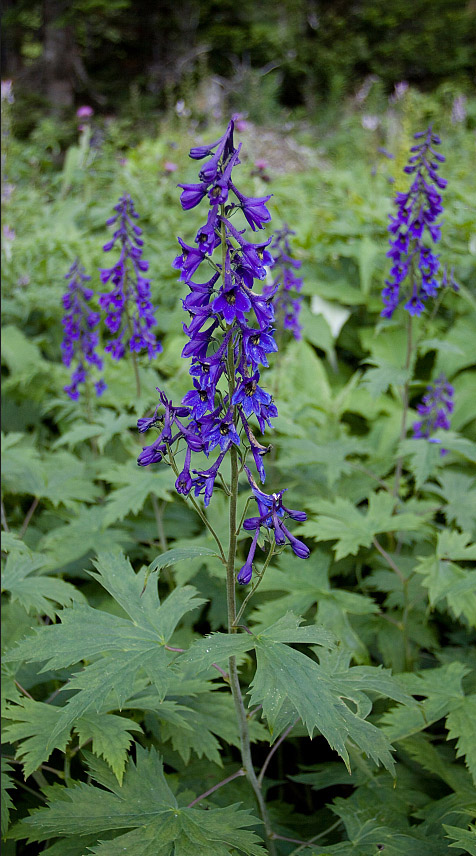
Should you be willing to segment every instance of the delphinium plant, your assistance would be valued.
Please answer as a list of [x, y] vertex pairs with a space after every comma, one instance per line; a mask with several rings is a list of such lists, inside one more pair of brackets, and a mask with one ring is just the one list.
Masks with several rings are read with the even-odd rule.
[[263, 293], [274, 293], [273, 302], [275, 308], [277, 329], [281, 329], [292, 334], [296, 340], [302, 337], [302, 327], [299, 318], [303, 296], [299, 293], [302, 287], [303, 279], [295, 274], [301, 267], [301, 261], [293, 257], [289, 238], [296, 233], [285, 224], [281, 229], [275, 231], [270, 248], [274, 261], [272, 270], [273, 280], [272, 285], [266, 286]]
[[116, 213], [108, 219], [106, 225], [116, 227], [112, 239], [103, 246], [104, 252], [110, 252], [118, 244], [120, 248], [120, 257], [111, 267], [101, 269], [100, 275], [102, 284], [111, 283], [112, 288], [99, 296], [99, 304], [106, 313], [105, 324], [110, 334], [104, 349], [117, 361], [123, 358], [128, 350], [131, 354], [135, 374], [137, 395], [140, 396], [141, 391], [136, 354], [146, 350], [150, 361], [163, 349], [153, 330], [156, 325], [155, 308], [151, 302], [150, 281], [143, 276], [150, 264], [142, 258], [143, 249], [142, 231], [135, 221], [139, 218], [130, 195], [124, 194], [114, 209]]
[[[152, 444], [144, 448], [137, 461], [142, 467], [165, 460], [176, 474], [175, 490], [186, 497], [193, 493], [192, 503], [215, 538], [226, 573], [228, 633], [236, 632], [243, 608], [237, 614], [235, 584], [250, 584], [258, 539], [263, 535], [270, 545], [258, 579], [259, 583], [275, 551], [288, 545], [299, 558], [308, 558], [310, 550], [285, 525], [286, 518], [297, 521], [306, 520], [306, 513], [287, 508], [283, 503], [283, 490], [268, 494], [261, 490], [246, 462], [251, 455], [261, 483], [266, 481], [263, 459], [270, 447], [258, 440], [255, 433], [263, 433], [277, 414], [277, 407], [261, 381], [261, 368], [268, 365], [267, 355], [277, 350], [273, 327], [275, 315], [273, 301], [277, 285], [265, 295], [255, 288], [266, 276], [266, 269], [274, 260], [268, 248], [271, 239], [251, 243], [231, 218], [240, 212], [254, 231], [263, 227], [271, 218], [266, 204], [270, 197], [248, 198], [235, 187], [232, 172], [239, 163], [241, 145], [234, 146], [234, 123], [232, 119], [223, 136], [212, 144], [191, 149], [190, 158], [206, 161], [200, 170], [198, 184], [182, 184], [181, 204], [185, 211], [207, 199], [208, 219], [198, 230], [193, 247], [178, 238], [182, 250], [173, 263], [189, 291], [182, 304], [190, 319], [184, 330], [189, 340], [182, 352], [183, 357], [193, 359], [189, 370], [194, 386], [176, 407], [160, 389], [160, 403], [151, 417], [140, 419], [138, 425], [141, 433], [159, 427], [159, 434]], [[272, 852], [271, 828], [261, 789], [251, 759], [249, 734], [235, 657], [229, 659], [230, 682], [239, 721], [243, 764], [258, 801]], [[229, 498], [229, 541], [226, 549], [195, 500], [203, 495], [205, 508], [209, 505], [218, 479]], [[239, 477], [244, 472], [258, 507], [258, 516], [238, 521], [237, 512]], [[247, 560], [236, 575], [237, 538], [241, 526], [253, 534]], [[207, 469], [192, 469], [192, 456], [197, 453], [214, 454], [214, 460]], [[204, 268], [212, 275], [207, 281], [193, 281]], [[178, 462], [184, 452], [185, 456], [180, 470]]]
[[[71, 378], [71, 383], [65, 386], [64, 390], [72, 400], [78, 400], [81, 386], [87, 388], [91, 365], [100, 371], [103, 366], [103, 361], [96, 351], [99, 341], [99, 336], [95, 331], [100, 322], [100, 314], [91, 310], [88, 304], [94, 294], [93, 289], [86, 284], [92, 279], [87, 274], [77, 258], [65, 276], [68, 281], [67, 291], [63, 296], [62, 301], [65, 312], [62, 322], [64, 329], [64, 337], [61, 346], [63, 364], [69, 368], [74, 362], [75, 366]], [[102, 377], [94, 383], [96, 395], [100, 396], [107, 387]]]
[[[381, 316], [390, 320], [401, 304], [407, 313], [406, 334], [407, 345], [405, 367], [406, 378], [403, 388], [402, 402], [401, 441], [406, 437], [411, 376], [416, 348], [413, 332], [413, 319], [422, 316], [430, 302], [434, 316], [447, 286], [459, 290], [452, 274], [448, 276], [446, 269], [440, 265], [440, 256], [434, 251], [441, 238], [441, 223], [439, 219], [443, 211], [441, 191], [446, 187], [447, 181], [438, 174], [439, 167], [446, 159], [436, 149], [442, 142], [431, 126], [425, 131], [414, 134], [415, 143], [411, 148], [411, 156], [403, 171], [413, 178], [408, 192], [398, 192], [395, 197], [396, 215], [390, 217], [390, 248], [387, 255], [393, 263], [382, 293], [384, 305]], [[394, 496], [398, 496], [403, 463], [401, 456], [397, 464], [394, 486]], [[429, 436], [429, 431], [414, 436]], [[443, 423], [431, 427], [446, 427]]]

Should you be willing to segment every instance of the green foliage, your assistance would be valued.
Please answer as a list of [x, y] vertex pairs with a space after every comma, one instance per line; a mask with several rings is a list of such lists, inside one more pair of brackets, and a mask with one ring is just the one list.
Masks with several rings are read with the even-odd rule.
[[[268, 760], [263, 779], [278, 856], [288, 856], [300, 846], [283, 839], [312, 840], [309, 853], [366, 856], [380, 848], [394, 856], [473, 853], [475, 756], [475, 580], [474, 279], [474, 176], [470, 171], [474, 106], [468, 98], [468, 124], [451, 125], [452, 88], [425, 97], [413, 89], [389, 110], [377, 83], [359, 107], [342, 107], [339, 120], [319, 129], [295, 125], [293, 132], [248, 128], [249, 160], [242, 163], [243, 186], [254, 196], [272, 192], [273, 226], [288, 221], [303, 274], [303, 340], [282, 342], [265, 380], [280, 410], [266, 460], [267, 492], [287, 487], [286, 506], [307, 510], [308, 520], [294, 529], [312, 550], [306, 562], [279, 547], [262, 577], [264, 553], [257, 549], [253, 592], [237, 586], [238, 608], [244, 606], [235, 632], [227, 633], [223, 560], [204, 519], [173, 490], [174, 474], [163, 465], [141, 469], [134, 464], [141, 446], [135, 420], [154, 411], [157, 385], [178, 403], [190, 386], [181, 333], [183, 290], [170, 266], [179, 233], [192, 242], [201, 218], [195, 209], [184, 226], [174, 184], [191, 179], [186, 156], [198, 133], [182, 119], [161, 124], [160, 133], [139, 140], [141, 123], [93, 120], [103, 142], [80, 149], [70, 128], [71, 150], [63, 165], [54, 161], [65, 139], [49, 119], [26, 144], [9, 140], [6, 169], [15, 189], [4, 208], [4, 220], [17, 234], [3, 250], [4, 280], [2, 551], [2, 612], [5, 654], [3, 687], [2, 832], [51, 856], [96, 854], [264, 854], [253, 789], [239, 768], [241, 737], [230, 687], [236, 661], [257, 775]], [[77, 254], [87, 266], [97, 292], [106, 220], [119, 194], [128, 191], [138, 201], [164, 351], [152, 365], [140, 361], [141, 397], [137, 399], [132, 366], [104, 359], [107, 388], [102, 398], [69, 402], [62, 389], [69, 376], [60, 359], [63, 276]], [[406, 370], [406, 334], [400, 315], [382, 322], [380, 290], [386, 274], [387, 220], [393, 188], [404, 189], [401, 172], [411, 134], [432, 120], [442, 135], [448, 182], [441, 255], [460, 283], [460, 293], [444, 292], [440, 310], [413, 322], [414, 353]], [[319, 31], [302, 30], [303, 5], [298, 2], [279, 11], [293, 28], [287, 51], [298, 42], [299, 52], [280, 67], [283, 98], [291, 78], [303, 93], [310, 46], [326, 45], [312, 74], [328, 93], [345, 86], [344, 76], [374, 37], [379, 22], [366, 4], [348, 16], [348, 55], [337, 46], [344, 31], [340, 5], [322, 5]], [[251, 106], [240, 103], [239, 111], [259, 110], [260, 98], [278, 96], [258, 61], [258, 44], [270, 61], [281, 44], [276, 8], [264, 33], [257, 7], [240, 9], [243, 44], [249, 45]], [[411, 426], [424, 388], [442, 371], [456, 389], [451, 430], [437, 433], [438, 444], [411, 438]], [[112, 29], [120, 33], [130, 5], [113, 4], [106, 10], [107, 36], [97, 34], [103, 4], [81, 4], [79, 16], [89, 14], [92, 44], [112, 50]], [[205, 517], [227, 552], [229, 518], [227, 495], [218, 484]], [[397, 44], [430, 43], [441, 26], [460, 27], [451, 3], [430, 33], [426, 25], [409, 39], [396, 32]], [[201, 18], [197, 28], [218, 38], [231, 32], [236, 11], [224, 4], [216, 23]], [[387, 32], [371, 62], [389, 63], [384, 78], [390, 82], [400, 57], [388, 58]], [[252, 174], [254, 158], [269, 158], [269, 183]], [[240, 529], [235, 570], [243, 563], [251, 536]], [[239, 516], [255, 514], [247, 489], [239, 490]], [[410, 406], [402, 433], [402, 386], [408, 378]], [[375, 133], [362, 127], [362, 111], [379, 116]], [[162, 168], [170, 158], [182, 166], [173, 176]], [[368, 32], [361, 32], [359, 14], [373, 20]], [[213, 137], [216, 130], [204, 127], [202, 141]], [[380, 9], [388, 20], [398, 12]], [[381, 145], [396, 157], [381, 156]]]

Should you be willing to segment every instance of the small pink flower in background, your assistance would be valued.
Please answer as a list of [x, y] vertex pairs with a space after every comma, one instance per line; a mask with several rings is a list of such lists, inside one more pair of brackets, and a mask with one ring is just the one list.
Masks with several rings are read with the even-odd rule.
[[13, 91], [12, 90], [13, 84], [12, 80], [8, 79], [1, 81], [1, 100], [9, 103], [13, 103], [14, 101]]
[[246, 119], [240, 114], [239, 114], [234, 117], [235, 128], [238, 132], [242, 132], [246, 130], [248, 127], [248, 123]]
[[395, 84], [393, 95], [390, 96], [389, 101], [391, 104], [396, 103], [402, 100], [409, 89], [409, 85], [407, 81], [401, 81]]
[[374, 131], [376, 130], [379, 124], [379, 118], [374, 115], [367, 114], [367, 115], [362, 116], [361, 122], [364, 129]]
[[466, 104], [467, 100], [466, 95], [459, 95], [455, 96], [452, 107], [451, 120], [452, 124], [455, 124], [464, 122], [466, 118]]
[[169, 161], [166, 161], [163, 168], [166, 173], [171, 173], [175, 172], [178, 168], [177, 164], [174, 163]]
[[267, 168], [268, 164], [266, 160], [262, 159], [258, 159], [255, 161], [255, 165], [256, 169], [260, 170], [264, 170]]
[[15, 232], [11, 227], [6, 224], [4, 224], [3, 228], [3, 232], [4, 238], [8, 241], [14, 241], [16, 237], [16, 233]]
[[76, 114], [77, 118], [84, 119], [93, 117], [94, 112], [93, 108], [88, 105], [83, 105], [77, 109]]

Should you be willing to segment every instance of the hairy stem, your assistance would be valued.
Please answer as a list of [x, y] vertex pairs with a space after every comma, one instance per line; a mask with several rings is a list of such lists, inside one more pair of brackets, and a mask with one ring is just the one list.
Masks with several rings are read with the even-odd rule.
[[272, 757], [283, 742], [292, 730], [299, 720], [299, 717], [292, 722], [279, 738], [271, 749], [266, 758], [261, 769], [260, 773], [258, 777], [258, 782], [261, 787], [264, 776], [266, 770]]

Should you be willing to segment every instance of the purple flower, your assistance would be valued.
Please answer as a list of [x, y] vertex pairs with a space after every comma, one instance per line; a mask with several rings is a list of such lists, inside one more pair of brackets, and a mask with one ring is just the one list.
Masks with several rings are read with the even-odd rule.
[[[63, 296], [62, 301], [65, 312], [62, 322], [64, 329], [64, 336], [61, 346], [63, 364], [69, 368], [73, 361], [78, 363], [72, 374], [71, 383], [63, 388], [73, 401], [79, 399], [79, 385], [86, 383], [89, 373], [87, 365], [102, 369], [103, 362], [96, 352], [99, 340], [97, 333], [92, 332], [99, 323], [100, 319], [99, 313], [92, 312], [88, 304], [93, 295], [93, 290], [85, 284], [91, 280], [77, 258], [64, 278], [69, 280], [67, 292]], [[99, 397], [107, 387], [102, 379], [95, 384], [96, 393]]]
[[299, 322], [299, 315], [301, 307], [302, 297], [299, 293], [304, 281], [293, 272], [301, 267], [301, 262], [293, 258], [288, 236], [295, 234], [286, 224], [282, 229], [275, 232], [270, 249], [274, 258], [273, 270], [275, 277], [272, 284], [264, 289], [265, 295], [274, 291], [273, 302], [277, 326], [284, 330], [289, 330], [297, 340], [301, 339], [302, 326]]
[[[211, 144], [192, 148], [191, 159], [202, 161], [197, 183], [180, 184], [182, 209], [188, 210], [202, 204], [208, 205], [206, 220], [197, 231], [193, 247], [178, 237], [181, 251], [172, 264], [190, 291], [181, 302], [190, 319], [182, 328], [188, 339], [181, 356], [191, 359], [190, 373], [194, 385], [183, 398], [181, 412], [160, 392], [161, 403], [152, 416], [139, 420], [138, 427], [141, 432], [158, 427], [159, 435], [152, 445], [144, 448], [139, 458], [140, 465], [158, 462], [169, 449], [172, 457], [186, 446], [184, 467], [174, 483], [178, 492], [186, 497], [193, 490], [195, 497], [203, 496], [205, 507], [209, 504], [221, 465], [232, 448], [251, 479], [245, 456], [250, 452], [262, 483], [266, 477], [263, 459], [271, 447], [258, 441], [249, 420], [254, 419], [262, 433], [277, 415], [277, 409], [270, 394], [261, 387], [259, 366], [268, 366], [267, 354], [277, 351], [274, 333], [276, 283], [263, 290], [259, 285], [275, 261], [270, 245], [271, 239], [253, 242], [229, 220], [238, 208], [253, 232], [271, 220], [266, 204], [270, 198], [245, 196], [236, 186], [232, 172], [239, 164], [240, 146], [235, 147], [233, 139], [234, 123], [233, 118], [222, 137]], [[306, 558], [310, 551], [288, 531], [283, 523], [286, 518], [305, 520], [305, 513], [286, 509], [282, 504], [282, 491], [272, 495], [262, 493], [254, 481], [250, 481], [261, 516], [244, 521], [245, 530], [256, 529], [247, 561], [238, 574], [238, 583], [247, 584], [252, 577], [252, 565], [260, 528], [272, 529], [277, 544], [289, 544], [298, 556]], [[298, 290], [300, 281], [292, 274], [299, 264], [282, 249], [286, 291]], [[218, 447], [221, 452], [207, 470], [190, 469], [193, 453], [199, 451], [208, 456]], [[203, 263], [209, 276], [198, 273]], [[296, 314], [296, 297], [290, 308]], [[210, 267], [215, 270], [209, 279]]]
[[396, 216], [390, 216], [389, 239], [390, 248], [387, 255], [392, 261], [392, 266], [382, 294], [384, 305], [381, 315], [390, 319], [399, 304], [404, 300], [404, 308], [412, 315], [421, 316], [428, 298], [435, 297], [441, 284], [438, 280], [440, 264], [438, 255], [434, 252], [433, 245], [439, 242], [441, 235], [441, 226], [437, 221], [443, 210], [440, 190], [445, 188], [447, 182], [437, 174], [440, 164], [446, 159], [434, 149], [440, 144], [440, 139], [431, 128], [414, 136], [419, 142], [411, 148], [411, 156], [404, 172], [414, 177], [408, 193], [397, 193], [395, 199], [397, 210]]
[[146, 350], [150, 360], [163, 350], [152, 329], [156, 326], [155, 309], [151, 301], [150, 282], [142, 274], [148, 270], [148, 262], [142, 259], [143, 241], [140, 236], [143, 231], [133, 222], [139, 218], [130, 195], [123, 195], [114, 209], [117, 213], [107, 220], [107, 225], [116, 225], [112, 239], [103, 246], [104, 252], [110, 252], [118, 243], [120, 248], [120, 257], [112, 267], [102, 269], [100, 273], [103, 284], [112, 283], [112, 289], [102, 294], [99, 299], [100, 306], [106, 313], [105, 324], [112, 336], [105, 348], [115, 360], [121, 359], [128, 348], [131, 353]]
[[[422, 438], [427, 439], [433, 443], [440, 443], [438, 439], [431, 436], [437, 429], [450, 430], [450, 416], [454, 408], [453, 396], [455, 390], [448, 382], [446, 378], [442, 373], [433, 385], [428, 386], [421, 403], [416, 406], [421, 418], [413, 424], [413, 437], [417, 439]], [[446, 454], [446, 450], [441, 448], [441, 455]]]

